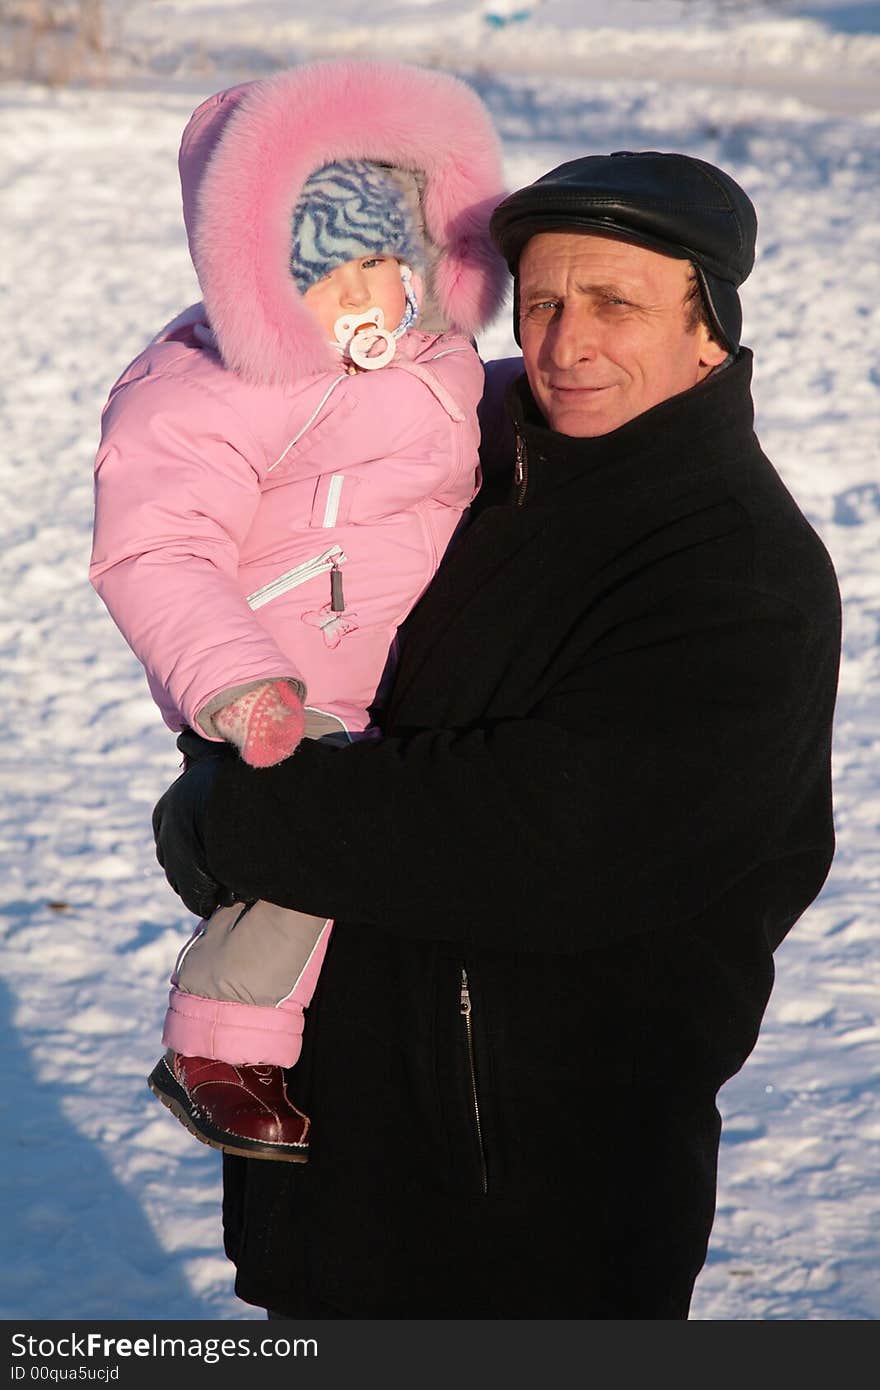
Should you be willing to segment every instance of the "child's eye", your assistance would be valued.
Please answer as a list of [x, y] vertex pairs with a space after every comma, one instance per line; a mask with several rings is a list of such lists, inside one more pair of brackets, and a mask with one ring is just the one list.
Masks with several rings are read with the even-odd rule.
[[385, 259], [384, 257], [373, 257], [364, 260], [361, 264], [363, 269], [369, 269], [374, 267], [383, 263]]

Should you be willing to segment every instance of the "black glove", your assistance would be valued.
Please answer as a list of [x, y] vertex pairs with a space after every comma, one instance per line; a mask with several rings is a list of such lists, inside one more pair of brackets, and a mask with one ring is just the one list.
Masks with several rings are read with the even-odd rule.
[[178, 738], [178, 746], [185, 756], [185, 770], [168, 789], [154, 807], [152, 821], [157, 857], [173, 890], [179, 895], [188, 909], [200, 917], [209, 917], [219, 906], [227, 906], [239, 900], [236, 894], [219, 883], [208, 870], [204, 844], [204, 822], [214, 783], [223, 758], [237, 755], [230, 745], [207, 741], [188, 729]]

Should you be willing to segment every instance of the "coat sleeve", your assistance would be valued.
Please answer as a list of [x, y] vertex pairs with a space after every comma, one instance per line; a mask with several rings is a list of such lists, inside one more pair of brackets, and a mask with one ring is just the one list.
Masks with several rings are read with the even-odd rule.
[[277, 676], [299, 678], [290, 661], [260, 625], [242, 594], [237, 577], [240, 548], [259, 503], [258, 447], [237, 413], [199, 386], [157, 375], [139, 378], [115, 390], [105, 410], [95, 476], [95, 518], [90, 580], [146, 672], [168, 723], [180, 728], [180, 717], [196, 728], [198, 711], [223, 689]]
[[[219, 879], [243, 897], [265, 896], [279, 903], [416, 938], [470, 942], [503, 949], [573, 952], [693, 918], [755, 873], [801, 858], [817, 892], [830, 861], [829, 743], [837, 660], [833, 634], [779, 599], [724, 583], [702, 583], [664, 597], [577, 655], [527, 716], [460, 730], [432, 729], [339, 750], [305, 744], [289, 762], [264, 773], [231, 763], [222, 769], [207, 814], [208, 863]], [[787, 870], [779, 869], [784, 898]]]

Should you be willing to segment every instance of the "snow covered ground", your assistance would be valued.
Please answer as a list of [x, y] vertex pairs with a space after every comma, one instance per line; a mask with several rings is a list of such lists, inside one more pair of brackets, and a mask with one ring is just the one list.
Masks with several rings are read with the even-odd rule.
[[[149, 809], [177, 770], [177, 751], [147, 696], [139, 668], [86, 582], [92, 508], [91, 471], [101, 406], [116, 374], [160, 324], [198, 296], [180, 219], [175, 162], [180, 131], [197, 101], [223, 84], [321, 54], [383, 52], [460, 72], [488, 102], [502, 135], [511, 188], [580, 153], [625, 148], [679, 149], [724, 165], [752, 194], [760, 216], [759, 262], [743, 293], [747, 342], [755, 348], [757, 421], [762, 442], [831, 550], [845, 595], [845, 649], [836, 737], [837, 858], [822, 894], [777, 953], [778, 981], [756, 1053], [721, 1095], [724, 1118], [717, 1223], [691, 1314], [696, 1319], [875, 1319], [880, 1313], [877, 1271], [880, 1195], [878, 861], [880, 710], [880, 177], [880, 4], [853, 1], [761, 4], [718, 0], [377, 0], [370, 8], [323, 0], [319, 25], [307, 3], [161, 0], [117, 6], [117, 51], [105, 61], [105, 85], [49, 88], [13, 82], [0, 86], [0, 179], [7, 211], [0, 228], [0, 285], [7, 327], [0, 343], [2, 566], [0, 633], [2, 932], [0, 1087], [4, 1150], [0, 1188], [0, 1319], [259, 1318], [232, 1295], [232, 1270], [220, 1252], [218, 1155], [194, 1142], [148, 1093], [144, 1079], [158, 1055], [166, 976], [188, 921], [153, 859]], [[480, 341], [485, 357], [514, 351], [506, 319]]]

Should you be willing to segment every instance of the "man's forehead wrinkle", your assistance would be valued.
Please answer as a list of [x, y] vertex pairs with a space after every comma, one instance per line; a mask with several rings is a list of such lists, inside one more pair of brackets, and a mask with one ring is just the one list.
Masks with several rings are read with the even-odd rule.
[[637, 297], [642, 298], [647, 297], [647, 287], [625, 279], [596, 281], [573, 278], [563, 286], [559, 284], [552, 286], [544, 281], [531, 284], [527, 282], [522, 289], [523, 296], [530, 298], [546, 296], [553, 297], [572, 292], [589, 297], [609, 297], [620, 296], [632, 299]]
[[684, 260], [663, 255], [650, 249], [604, 238], [566, 234], [546, 234], [547, 240], [537, 237], [526, 246], [520, 262], [520, 279], [522, 287], [556, 282], [557, 290], [564, 281], [572, 284], [603, 283], [605, 287], [627, 287], [634, 291], [648, 291], [650, 285], [657, 289], [667, 281], [677, 283], [679, 279], [686, 281], [690, 272], [689, 263]]
[[632, 285], [627, 286], [619, 280], [598, 282], [594, 281], [585, 281], [575, 280], [574, 287], [578, 292], [584, 295], [604, 297], [627, 294], [632, 294], [634, 290]]
[[536, 291], [560, 294], [563, 290], [573, 290], [585, 294], [627, 292], [631, 294], [647, 293], [651, 282], [651, 277], [641, 273], [634, 266], [560, 263], [545, 262], [533, 268], [526, 267], [520, 279], [522, 293], [532, 294]]

